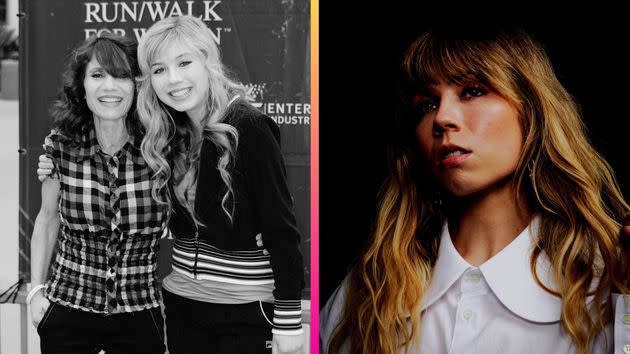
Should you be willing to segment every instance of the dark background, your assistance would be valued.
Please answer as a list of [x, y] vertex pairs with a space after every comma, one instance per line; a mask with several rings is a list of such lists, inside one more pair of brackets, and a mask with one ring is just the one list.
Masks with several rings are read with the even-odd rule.
[[626, 24], [629, 17], [619, 9], [592, 5], [578, 8], [574, 5], [552, 11], [548, 7], [532, 3], [512, 5], [508, 8], [481, 8], [452, 3], [446, 8], [429, 5], [411, 5], [400, 2], [356, 3], [354, 8], [340, 8], [330, 2], [322, 2], [320, 14], [320, 229], [319, 239], [320, 306], [324, 305], [366, 243], [375, 214], [378, 190], [386, 172], [385, 142], [388, 137], [387, 127], [396, 103], [396, 74], [402, 53], [415, 37], [425, 29], [435, 27], [457, 31], [472, 31], [494, 27], [521, 27], [542, 43], [551, 59], [559, 79], [580, 104], [591, 141], [612, 166], [626, 198], [630, 201], [630, 160], [628, 156], [630, 144], [629, 118], [630, 104], [630, 57], [630, 30]]

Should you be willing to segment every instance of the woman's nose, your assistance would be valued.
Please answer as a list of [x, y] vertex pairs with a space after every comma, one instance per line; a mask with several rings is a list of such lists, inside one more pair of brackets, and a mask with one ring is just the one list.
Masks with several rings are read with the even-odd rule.
[[455, 131], [460, 130], [463, 113], [462, 107], [456, 98], [447, 97], [443, 97], [440, 103], [434, 118], [433, 126], [434, 134], [440, 134], [446, 131]]
[[110, 75], [106, 75], [104, 79], [104, 83], [103, 84], [104, 88], [109, 89], [111, 89], [115, 87], [114, 82], [115, 78]]
[[168, 78], [169, 82], [176, 82], [180, 80], [180, 76], [178, 71], [176, 70], [178, 69], [172, 69], [168, 70]]

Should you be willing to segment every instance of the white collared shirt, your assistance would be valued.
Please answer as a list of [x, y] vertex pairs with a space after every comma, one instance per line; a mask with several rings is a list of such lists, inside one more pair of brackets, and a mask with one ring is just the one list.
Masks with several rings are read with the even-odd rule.
[[[438, 256], [433, 272], [432, 283], [422, 304], [422, 314], [419, 334], [412, 348], [411, 353], [468, 353], [472, 354], [513, 353], [559, 354], [576, 352], [576, 348], [560, 323], [561, 301], [541, 288], [533, 277], [530, 266], [533, 231], [538, 230], [538, 219], [534, 219], [531, 225], [506, 247], [479, 267], [474, 267], [464, 260], [454, 247], [446, 223], [443, 228]], [[607, 325], [604, 331], [591, 341], [591, 354], [630, 354], [630, 301], [624, 303], [624, 296], [613, 295], [614, 322]], [[343, 306], [347, 281], [344, 282], [320, 312], [320, 336], [321, 352], [326, 354], [328, 341], [338, 321]], [[538, 278], [552, 289], [554, 283], [549, 272], [549, 262], [542, 255], [538, 261], [537, 268]]]

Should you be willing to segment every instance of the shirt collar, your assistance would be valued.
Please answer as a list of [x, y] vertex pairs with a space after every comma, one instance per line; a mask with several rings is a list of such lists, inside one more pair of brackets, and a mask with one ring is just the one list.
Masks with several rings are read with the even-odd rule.
[[[100, 144], [98, 142], [95, 130], [92, 125], [88, 130], [87, 134], [82, 135], [82, 139], [77, 148], [73, 151], [72, 155], [77, 163], [81, 162], [93, 156], [101, 150]], [[131, 137], [129, 141], [123, 145], [121, 149], [127, 158], [137, 163], [142, 163], [142, 158], [139, 146], [141, 141], [137, 138]]]
[[94, 127], [90, 126], [87, 131], [87, 134], [83, 135], [79, 144], [77, 148], [71, 151], [71, 153], [75, 159], [76, 162], [80, 162], [91, 157], [95, 154], [100, 150], [100, 146], [97, 141]]
[[[532, 248], [534, 244], [533, 240], [537, 235], [540, 221], [539, 217], [535, 217], [529, 226], [524, 230], [506, 247], [479, 267], [482, 274], [493, 293], [505, 307], [518, 316], [530, 321], [545, 323], [556, 322], [560, 320], [561, 310], [561, 299], [547, 292], [538, 284], [531, 271], [530, 262]], [[473, 267], [462, 258], [453, 245], [446, 221], [442, 230], [438, 258], [434, 267], [431, 285], [422, 306], [422, 311], [432, 304], [444, 294], [461, 276], [468, 269]], [[552, 289], [556, 288], [552, 276], [550, 263], [543, 253], [537, 260], [537, 274], [542, 283]]]
[[442, 296], [461, 276], [471, 265], [462, 258], [453, 245], [448, 228], [448, 224], [445, 220], [442, 230], [440, 244], [438, 252], [438, 257], [434, 267], [430, 286], [427, 295], [424, 299], [422, 306], [422, 310], [424, 310]]

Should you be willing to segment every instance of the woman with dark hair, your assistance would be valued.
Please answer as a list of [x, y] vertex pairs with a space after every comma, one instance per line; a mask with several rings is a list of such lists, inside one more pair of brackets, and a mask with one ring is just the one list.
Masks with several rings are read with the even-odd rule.
[[384, 185], [375, 228], [367, 249], [321, 312], [320, 338], [323, 353], [578, 353], [618, 353], [630, 351], [630, 301], [623, 295], [629, 295], [630, 265], [628, 240], [620, 236], [620, 223], [628, 209], [610, 167], [589, 143], [576, 102], [559, 82], [542, 47], [523, 31], [499, 31], [472, 37], [435, 32], [422, 34], [409, 48], [403, 62], [403, 106], [396, 122], [396, 136], [390, 150], [391, 173]]
[[[165, 351], [157, 274], [158, 242], [165, 229], [167, 210], [152, 198], [151, 171], [139, 151], [144, 132], [135, 111], [135, 78], [140, 74], [136, 58], [137, 43], [129, 38], [105, 34], [99, 38], [92, 36], [72, 52], [64, 76], [63, 88], [52, 110], [55, 126], [45, 140], [44, 148], [54, 167], [50, 178], [44, 180], [42, 186], [42, 205], [35, 222], [31, 243], [31, 281], [34, 286], [27, 296], [33, 321], [40, 335], [42, 353], [98, 353], [101, 349], [109, 353], [161, 353]], [[52, 252], [56, 246], [56, 254], [50, 277], [46, 276]]]

